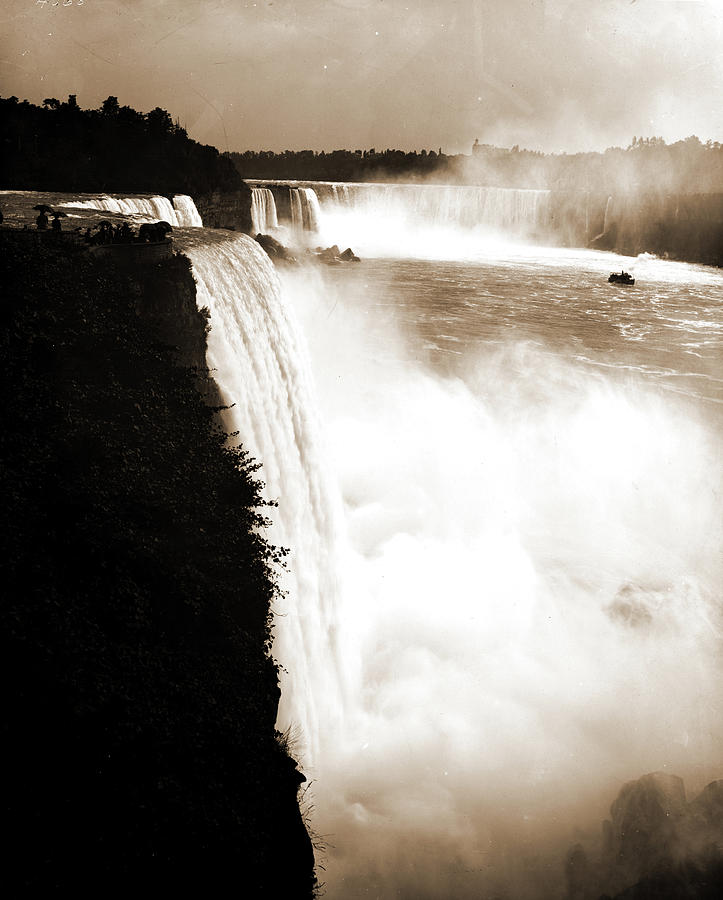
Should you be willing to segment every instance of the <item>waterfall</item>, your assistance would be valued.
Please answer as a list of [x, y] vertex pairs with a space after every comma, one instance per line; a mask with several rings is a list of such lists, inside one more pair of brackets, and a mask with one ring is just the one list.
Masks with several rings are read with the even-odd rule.
[[352, 206], [351, 195], [351, 191], [349, 185], [345, 184], [332, 184], [331, 186], [332, 196], [334, 201], [337, 205], [348, 206]]
[[252, 225], [253, 234], [264, 233], [268, 233], [270, 229], [278, 228], [278, 223], [276, 207], [273, 194], [271, 190], [267, 188], [252, 188], [252, 205], [251, 209]]
[[[685, 410], [625, 376], [590, 374], [574, 360], [514, 334], [474, 350], [462, 377], [449, 377], [420, 361], [383, 310], [395, 308], [357, 268], [290, 268], [280, 276], [251, 238], [203, 230], [178, 237], [192, 263], [200, 307], [209, 307], [208, 363], [229, 405], [227, 424], [260, 463], [267, 498], [278, 499], [270, 539], [292, 549], [276, 614], [274, 654], [284, 668], [279, 726], [296, 723], [302, 734], [301, 761], [314, 786], [315, 828], [332, 837], [326, 876], [330, 897], [405, 896], [454, 896], [538, 896], [536, 878], [550, 869], [544, 843], [555, 821], [568, 833], [564, 817], [595, 803], [598, 785], [700, 756], [708, 766], [719, 737], [718, 624], [707, 620], [708, 598], [716, 597], [706, 535], [714, 534], [715, 493], [700, 487], [719, 484], [714, 440]], [[440, 299], [466, 267], [427, 269]], [[479, 287], [507, 275], [503, 268], [478, 271]], [[425, 292], [425, 282], [413, 282], [398, 306], [407, 316], [412, 288]], [[335, 186], [338, 203], [355, 202], [353, 187]], [[526, 316], [539, 316], [537, 278]], [[526, 307], [513, 279], [506, 300]], [[322, 210], [334, 193], [332, 187], [317, 194]], [[540, 841], [540, 864], [524, 855]], [[570, 297], [578, 295], [577, 277], [569, 276]], [[652, 609], [650, 626], [634, 617]], [[505, 209], [509, 199], [488, 195]], [[309, 196], [299, 191], [297, 212]]]
[[59, 206], [85, 208], [131, 216], [147, 221], [163, 220], [175, 227], [202, 226], [201, 218], [191, 197], [184, 195], [175, 195], [174, 200], [175, 208], [166, 197], [158, 196], [136, 197], [116, 197], [108, 195], [100, 195], [86, 199], [60, 203]]
[[328, 218], [340, 213], [352, 213], [357, 216], [368, 214], [377, 216], [381, 220], [393, 220], [410, 224], [425, 223], [432, 226], [450, 226], [470, 229], [485, 225], [514, 235], [551, 225], [550, 191], [472, 186], [338, 183], [317, 182], [311, 186], [295, 182], [267, 182], [255, 181], [255, 190], [288, 191], [291, 212], [291, 223], [295, 230], [317, 231]]
[[298, 233], [303, 232], [310, 232], [315, 233], [319, 231], [322, 215], [318, 198], [314, 189], [309, 187], [290, 188], [291, 222], [293, 230]]
[[308, 230], [314, 232], [319, 230], [321, 218], [321, 211], [319, 201], [314, 190], [307, 187], [304, 191], [306, 199], [306, 208], [308, 219]]
[[303, 212], [301, 202], [301, 193], [299, 189], [292, 188], [290, 191], [290, 201], [291, 223], [295, 232], [303, 231]]
[[297, 240], [304, 244], [304, 235], [312, 236], [315, 243], [353, 248], [355, 252], [368, 257], [425, 258], [430, 259], [475, 257], [483, 248], [504, 242], [549, 243], [555, 236], [557, 225], [553, 214], [550, 191], [491, 187], [414, 184], [254, 181], [249, 184], [256, 190], [267, 189], [273, 194], [280, 226], [289, 225]]
[[273, 522], [271, 542], [291, 549], [288, 567], [281, 580], [286, 595], [275, 610], [278, 624], [273, 654], [290, 672], [281, 671], [282, 693], [279, 726], [297, 725], [304, 736], [305, 763], [313, 759], [317, 749], [319, 718], [328, 723], [342, 708], [339, 696], [341, 677], [330, 683], [329, 674], [339, 669], [335, 646], [337, 613], [335, 547], [339, 501], [325, 472], [306, 346], [289, 306], [283, 302], [280, 282], [266, 254], [249, 236], [217, 237], [204, 233], [204, 242], [185, 250], [192, 263], [199, 306], [211, 310], [207, 361], [226, 401], [234, 406], [228, 413], [230, 431], [237, 431], [245, 446], [262, 465], [259, 477], [265, 484], [265, 496], [280, 503], [269, 515]]
[[177, 221], [177, 225], [183, 227], [202, 227], [203, 223], [194, 201], [190, 196], [183, 194], [176, 194], [173, 199], [173, 205], [176, 213]]
[[436, 225], [450, 225], [471, 228], [482, 225], [490, 226], [509, 232], [518, 232], [548, 223], [549, 215], [549, 191], [467, 186], [356, 184], [352, 185], [331, 185], [331, 190], [323, 192], [321, 198], [322, 212], [334, 212], [352, 210], [359, 212], [374, 212], [382, 217], [402, 218], [412, 222], [424, 221]]
[[604, 217], [603, 230], [603, 234], [607, 233], [610, 225], [610, 218], [613, 205], [613, 196], [608, 196], [605, 209]]

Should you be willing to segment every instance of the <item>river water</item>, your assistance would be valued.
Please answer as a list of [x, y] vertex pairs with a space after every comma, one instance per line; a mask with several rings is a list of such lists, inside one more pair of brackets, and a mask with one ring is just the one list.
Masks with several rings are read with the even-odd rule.
[[[175, 245], [191, 257], [201, 304], [210, 307], [209, 363], [228, 400], [232, 427], [260, 461], [269, 496], [281, 502], [271, 540], [290, 547], [287, 596], [277, 609], [275, 653], [283, 668], [280, 728], [289, 728], [310, 786], [303, 798], [329, 898], [550, 898], [564, 895], [563, 854], [574, 841], [599, 850], [600, 824], [623, 782], [659, 770], [684, 776], [690, 797], [723, 772], [723, 696], [720, 599], [723, 276], [716, 270], [656, 259], [512, 244], [491, 234], [413, 218], [406, 207], [324, 206], [315, 211], [324, 242], [352, 245], [362, 262], [331, 267], [304, 265], [275, 273], [256, 243], [245, 237], [197, 228], [175, 228]], [[32, 205], [72, 198], [5, 192], [6, 223], [19, 228], [33, 221]], [[96, 197], [94, 209], [69, 207], [64, 229], [115, 213]], [[607, 275], [623, 267], [636, 276], [635, 286], [609, 285]]]
[[[282, 275], [284, 295], [298, 317], [309, 348], [330, 473], [342, 500], [338, 631], [345, 682], [342, 726], [320, 726], [320, 752], [311, 766], [314, 824], [326, 845], [327, 886], [330, 897], [561, 897], [563, 852], [576, 839], [595, 847], [609, 805], [624, 782], [655, 770], [684, 776], [690, 797], [721, 772], [723, 705], [720, 646], [723, 279], [718, 271], [644, 256], [635, 260], [604, 253], [497, 245], [493, 251], [440, 260], [389, 257]], [[607, 284], [608, 273], [623, 267], [637, 276], [634, 287]], [[311, 691], [325, 696], [333, 674]]]

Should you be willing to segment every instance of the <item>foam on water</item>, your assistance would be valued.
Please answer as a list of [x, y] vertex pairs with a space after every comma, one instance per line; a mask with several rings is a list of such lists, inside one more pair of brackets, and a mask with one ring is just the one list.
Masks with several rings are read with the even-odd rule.
[[[645, 259], [649, 273], [661, 272], [655, 307], [599, 289], [597, 273], [610, 267], [610, 255], [528, 251], [517, 270], [511, 254], [494, 270], [481, 266], [478, 277], [486, 292], [505, 271], [504, 290], [518, 290], [524, 274], [544, 259], [566, 291], [556, 321], [577, 328], [596, 352], [570, 352], [578, 338], [556, 339], [547, 299], [532, 286], [526, 314], [533, 331], [510, 326], [472, 345], [444, 305], [444, 286], [460, 279], [443, 269], [416, 277], [413, 263], [391, 264], [389, 279], [403, 278], [407, 293], [388, 303], [364, 262], [350, 271], [289, 269], [280, 280], [253, 240], [201, 233], [189, 250], [202, 304], [211, 309], [209, 361], [232, 408], [233, 426], [262, 462], [268, 495], [281, 501], [272, 540], [293, 548], [274, 651], [285, 669], [279, 727], [296, 726], [303, 769], [313, 781], [313, 826], [327, 843], [324, 875], [330, 897], [476, 897], [497, 892], [520, 898], [561, 895], [562, 857], [578, 825], [596, 830], [621, 782], [658, 769], [684, 776], [693, 791], [720, 774], [723, 727], [720, 584], [721, 423], [707, 419], [705, 405], [694, 392], [673, 393], [662, 388], [675, 369], [636, 360], [634, 335], [609, 328], [631, 302], [685, 327], [693, 305], [721, 304], [706, 271]], [[701, 275], [685, 316], [678, 314], [675, 285], [693, 282]], [[456, 365], [438, 368], [428, 362], [448, 346]], [[435, 303], [443, 305], [438, 323], [431, 320]], [[565, 304], [580, 293], [575, 314]], [[410, 322], [422, 331], [410, 340]]]
[[346, 543], [341, 577], [340, 638], [348, 685], [343, 729], [314, 762], [317, 829], [333, 843], [327, 866], [328, 890], [333, 897], [478, 896], [481, 890], [506, 890], [518, 898], [560, 889], [561, 855], [544, 856], [545, 841], [556, 837], [560, 855], [576, 824], [598, 824], [621, 782], [656, 769], [684, 774], [692, 785], [716, 774], [723, 745], [720, 646], [720, 488], [719, 435], [687, 398], [673, 400], [618, 361], [608, 371], [580, 366], [541, 342], [511, 338], [467, 355], [461, 375], [445, 377], [416, 360], [393, 309], [370, 306], [369, 284], [359, 290], [322, 277], [290, 273], [285, 288], [304, 324], [336, 479], [344, 502]]

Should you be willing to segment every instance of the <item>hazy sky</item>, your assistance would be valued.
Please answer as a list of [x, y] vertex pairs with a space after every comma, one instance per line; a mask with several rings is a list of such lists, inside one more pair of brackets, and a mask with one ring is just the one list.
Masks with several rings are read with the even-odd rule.
[[223, 149], [443, 148], [447, 152], [468, 152], [472, 141], [567, 151], [628, 144], [633, 135], [661, 135], [669, 142], [695, 133], [703, 140], [723, 140], [723, 0], [256, 0], [3, 0], [0, 16], [0, 93], [39, 103], [51, 96], [63, 99], [73, 92], [83, 107], [97, 107], [109, 94], [143, 112], [162, 105], [184, 124], [193, 138]]

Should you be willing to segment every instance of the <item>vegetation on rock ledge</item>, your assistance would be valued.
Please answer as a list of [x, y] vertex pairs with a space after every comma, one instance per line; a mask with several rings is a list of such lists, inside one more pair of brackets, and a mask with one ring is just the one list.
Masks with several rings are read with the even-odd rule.
[[[7, 757], [3, 790], [7, 833], [4, 884], [9, 896], [37, 896], [70, 889], [74, 896], [110, 896], [131, 891], [217, 895], [305, 897], [314, 890], [313, 855], [296, 800], [301, 775], [273, 731], [278, 699], [277, 670], [269, 654], [270, 606], [277, 592], [274, 571], [284, 554], [259, 535], [265, 519], [254, 464], [243, 449], [232, 448], [196, 389], [197, 375], [175, 364], [173, 349], [153, 339], [139, 315], [160, 279], [138, 279], [95, 261], [79, 248], [1, 231], [4, 310], [1, 338], [6, 382], [4, 428], [0, 435], [3, 556], [2, 655], [7, 667], [2, 741]], [[167, 279], [191, 278], [185, 259], [167, 263]], [[207, 320], [198, 312], [197, 327], [203, 332]]]

